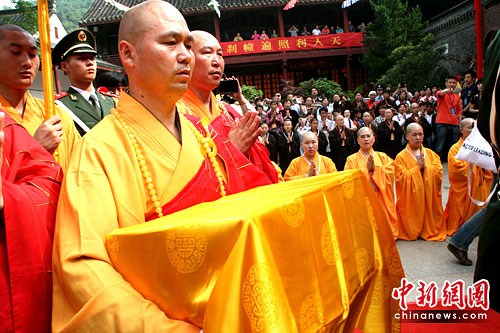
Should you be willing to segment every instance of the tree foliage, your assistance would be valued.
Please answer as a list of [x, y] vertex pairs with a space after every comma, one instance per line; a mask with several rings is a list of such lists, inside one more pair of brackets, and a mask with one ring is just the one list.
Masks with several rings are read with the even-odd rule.
[[252, 101], [256, 98], [254, 97], [262, 97], [263, 95], [263, 91], [259, 89], [258, 90], [255, 86], [251, 86], [243, 85], [241, 87], [242, 93], [245, 98], [250, 101]]
[[320, 96], [326, 96], [330, 98], [334, 94], [338, 94], [342, 93], [342, 88], [339, 84], [334, 81], [330, 80], [326, 78], [320, 78], [318, 79], [309, 79], [311, 80], [301, 82], [299, 85], [301, 91], [304, 96], [309, 96], [312, 88], [316, 88]]
[[67, 31], [70, 32], [78, 28], [79, 27], [78, 22], [85, 15], [87, 11], [91, 6], [93, 0], [59, 0], [55, 3], [57, 4], [56, 11], [57, 9], [57, 14]]
[[0, 24], [13, 24], [17, 25], [21, 27], [32, 34], [38, 31], [38, 25], [37, 12], [36, 5], [24, 0], [12, 0], [12, 3], [15, 4], [15, 9], [17, 10], [17, 14], [7, 16], [0, 18]]
[[394, 50], [388, 58], [394, 65], [388, 69], [386, 73], [381, 76], [377, 82], [383, 85], [392, 84], [399, 82], [403, 82], [407, 83], [409, 87], [420, 88], [426, 85], [442, 81], [440, 68], [437, 64], [438, 60], [443, 59], [443, 49], [433, 47], [432, 42], [433, 37], [429, 34], [417, 45], [408, 45], [399, 47]]
[[426, 32], [427, 22], [422, 22], [422, 14], [419, 6], [409, 9], [406, 2], [391, 0], [371, 0], [370, 3], [374, 13], [375, 20], [367, 26], [367, 33], [365, 33], [364, 42], [369, 48], [369, 52], [363, 56], [362, 63], [369, 71], [371, 81], [382, 83], [406, 82], [411, 87], [420, 87], [426, 83], [433, 82], [438, 61], [443, 58], [443, 50], [434, 46], [434, 38], [432, 34]]

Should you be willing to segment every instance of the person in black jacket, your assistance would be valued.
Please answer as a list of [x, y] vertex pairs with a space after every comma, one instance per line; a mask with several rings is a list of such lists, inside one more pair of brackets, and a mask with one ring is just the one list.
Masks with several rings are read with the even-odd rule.
[[393, 120], [393, 111], [389, 108], [381, 108], [380, 111], [384, 116], [385, 120], [378, 125], [378, 131], [379, 149], [393, 159], [395, 159], [398, 153], [403, 149], [402, 140], [404, 134], [403, 130], [397, 121]]
[[300, 156], [300, 139], [298, 134], [293, 131], [292, 122], [291, 120], [286, 120], [284, 123], [283, 132], [279, 133], [278, 139], [279, 155], [278, 157], [279, 165], [282, 171], [282, 175], [287, 170], [290, 163], [293, 159]]
[[332, 156], [332, 160], [333, 160], [336, 166], [338, 171], [344, 170], [345, 162], [346, 164], [347, 157], [356, 152], [355, 145], [356, 140], [354, 134], [350, 131], [345, 128], [344, 123], [344, 118], [342, 115], [338, 115], [335, 119], [335, 126], [330, 132], [329, 139]]
[[269, 156], [270, 160], [276, 163], [278, 163], [278, 143], [276, 137], [270, 134], [269, 132], [269, 128], [266, 122], [262, 122], [260, 127], [262, 132], [259, 138], [261, 142], [265, 145], [269, 152]]
[[318, 152], [319, 154], [324, 156], [328, 156], [326, 151], [328, 144], [328, 139], [325, 133], [321, 131], [319, 131], [318, 126], [318, 119], [314, 118], [311, 121], [311, 127], [310, 131], [317, 134], [318, 140]]

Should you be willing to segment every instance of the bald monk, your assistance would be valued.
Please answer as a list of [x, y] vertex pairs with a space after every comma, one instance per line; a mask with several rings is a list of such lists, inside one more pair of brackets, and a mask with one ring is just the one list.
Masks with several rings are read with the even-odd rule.
[[238, 102], [242, 110], [243, 117], [229, 104], [217, 100], [212, 91], [219, 86], [224, 70], [223, 50], [217, 39], [209, 33], [204, 31], [193, 31], [194, 42], [192, 48], [195, 60], [192, 78], [184, 95], [178, 103], [183, 105], [180, 109], [186, 109], [189, 114], [208, 119], [213, 128], [230, 139], [231, 143], [247, 156], [254, 165], [265, 172], [273, 183], [278, 182], [278, 172], [269, 158], [265, 147], [258, 139], [261, 133], [260, 124], [261, 120], [258, 114], [244, 97], [238, 82], [238, 92], [232, 95]]
[[325, 174], [337, 172], [334, 162], [329, 158], [318, 153], [318, 138], [316, 133], [312, 132], [306, 132], [302, 137], [302, 148], [304, 152], [303, 155], [292, 160], [284, 175], [285, 181], [316, 176], [320, 174]]
[[33, 37], [25, 30], [15, 25], [7, 24], [0, 26], [0, 82], [0, 102], [1, 108], [28, 131], [49, 153], [54, 155], [55, 159], [65, 171], [69, 163], [71, 151], [81, 136], [75, 127], [71, 118], [67, 113], [58, 107], [55, 108], [56, 114], [45, 121], [45, 109], [43, 101], [32, 96], [28, 90], [34, 82], [40, 65], [37, 44]]
[[431, 150], [423, 147], [424, 133], [422, 127], [417, 122], [407, 125], [406, 136], [408, 143], [406, 148], [397, 155], [395, 162], [396, 189], [399, 238], [405, 240], [415, 240], [419, 238], [430, 241], [443, 241], [446, 237], [446, 226], [442, 220], [443, 213], [441, 188], [443, 171], [439, 156]]
[[118, 49], [121, 61], [129, 77], [129, 94], [121, 93], [118, 107], [85, 135], [76, 147], [62, 187], [57, 214], [54, 240], [53, 273], [54, 279], [52, 332], [199, 332], [201, 328], [184, 321], [171, 319], [153, 303], [142, 296], [115, 270], [104, 245], [105, 235], [118, 228], [139, 224], [202, 202], [215, 200], [225, 195], [238, 192], [253, 186], [271, 184], [266, 176], [256, 168], [223, 136], [201, 124], [198, 118], [180, 113], [176, 104], [187, 89], [191, 73], [193, 38], [182, 15], [175, 7], [163, 1], [154, 0], [141, 3], [125, 13], [120, 24]]
[[[448, 170], [450, 186], [448, 201], [443, 216], [445, 222], [447, 227], [447, 234], [451, 237], [457, 230], [463, 224], [478, 211], [482, 208], [474, 204], [469, 197], [468, 183], [469, 169], [469, 163], [459, 160], [455, 158], [464, 141], [470, 134], [474, 126], [474, 120], [471, 118], [464, 118], [459, 125], [459, 129], [461, 136], [458, 142], [451, 147], [448, 156]], [[492, 173], [472, 164], [471, 194], [474, 199], [481, 201], [485, 201], [489, 194], [493, 178]]]
[[398, 226], [394, 196], [394, 160], [382, 152], [373, 151], [373, 146], [375, 142], [375, 136], [372, 129], [368, 127], [361, 127], [357, 133], [357, 141], [360, 147], [358, 152], [349, 156], [346, 161], [345, 170], [356, 169], [360, 169], [368, 180], [388, 215], [392, 230], [395, 240], [398, 236]]

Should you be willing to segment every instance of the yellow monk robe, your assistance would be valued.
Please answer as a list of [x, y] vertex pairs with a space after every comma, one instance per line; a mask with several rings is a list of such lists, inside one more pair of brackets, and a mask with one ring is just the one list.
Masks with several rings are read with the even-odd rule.
[[[296, 179], [305, 178], [307, 173], [310, 168], [310, 164], [304, 157], [303, 155], [292, 160], [288, 168], [285, 173], [284, 177], [285, 181], [288, 181]], [[314, 161], [318, 175], [329, 174], [327, 173], [338, 172], [334, 163], [330, 158], [323, 156], [316, 152], [314, 157]]]
[[[9, 114], [16, 122], [20, 124], [33, 136], [37, 129], [45, 120], [45, 108], [42, 100], [34, 97], [28, 92], [24, 115], [22, 116], [17, 112], [3, 96], [0, 95], [0, 108]], [[62, 141], [53, 156], [65, 172], [69, 164], [71, 152], [80, 138], [80, 136], [70, 116], [63, 110], [57, 106], [55, 107], [56, 113], [62, 119], [63, 133]]]
[[[115, 267], [145, 297], [153, 301], [171, 317], [191, 321], [208, 333], [217, 332], [353, 332], [357, 326], [362, 332], [399, 332], [400, 322], [393, 317], [400, 307], [390, 295], [392, 288], [399, 287], [403, 272], [398, 252], [386, 214], [362, 173], [358, 169], [261, 187], [222, 198], [216, 201], [197, 205], [151, 222], [114, 231], [106, 237], [106, 246]], [[260, 202], [249, 206], [248, 202]]]
[[395, 162], [396, 194], [397, 201], [396, 205], [398, 218], [398, 226], [399, 238], [405, 240], [417, 240], [419, 237], [429, 241], [443, 241], [446, 237], [446, 226], [442, 220], [443, 211], [442, 204], [442, 190], [441, 192], [443, 170], [439, 156], [429, 149], [421, 147], [421, 151], [425, 156], [425, 167], [422, 175], [414, 155], [410, 152], [411, 148], [407, 145], [405, 149], [397, 155]]
[[[143, 223], [146, 215], [154, 213], [155, 209], [151, 200], [135, 155], [135, 150], [130, 138], [114, 115], [107, 116], [80, 140], [73, 153], [73, 159], [65, 176], [59, 200], [54, 241], [53, 268], [53, 331], [71, 332], [191, 332], [192, 327], [181, 321], [171, 320], [155, 305], [141, 296], [112, 266], [104, 245], [104, 236], [117, 228]], [[182, 146], [158, 120], [133, 98], [122, 92], [117, 109], [133, 131], [146, 162], [161, 205], [170, 202], [195, 175], [205, 159], [200, 152], [199, 144], [183, 116], [179, 117], [182, 136]]]
[[394, 183], [395, 179], [394, 174], [394, 160], [393, 160], [383, 152], [377, 152], [372, 150], [375, 168], [372, 176], [370, 175], [367, 168], [367, 161], [360, 151], [349, 156], [346, 162], [345, 170], [358, 169], [362, 171], [368, 181], [372, 180], [376, 184], [376, 189], [372, 186], [380, 202], [387, 213], [395, 240], [398, 236], [398, 225], [395, 202], [394, 195]]
[[[464, 223], [481, 208], [473, 203], [469, 197], [468, 188], [469, 163], [459, 160], [455, 158], [463, 142], [462, 137], [460, 140], [451, 147], [448, 156], [448, 171], [450, 186], [448, 201], [443, 216], [443, 218], [447, 226], [447, 233], [450, 237], [457, 231], [460, 226]], [[485, 201], [488, 197], [493, 179], [492, 173], [473, 164], [471, 184], [471, 194], [474, 199], [481, 201]]]
[[186, 109], [186, 113], [202, 118], [205, 117], [211, 122], [224, 111], [219, 107], [219, 103], [213, 93], [210, 94], [210, 100], [211, 110], [208, 110], [195, 93], [189, 88], [184, 94], [181, 99], [177, 104], [181, 103], [189, 105]]

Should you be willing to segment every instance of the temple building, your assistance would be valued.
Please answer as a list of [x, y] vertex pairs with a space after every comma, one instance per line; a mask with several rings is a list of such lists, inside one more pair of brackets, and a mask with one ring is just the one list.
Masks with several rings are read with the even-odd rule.
[[[290, 10], [283, 10], [289, 0], [219, 0], [218, 14], [209, 4], [210, 0], [171, 0], [170, 2], [182, 12], [191, 30], [205, 30], [215, 35], [223, 46], [226, 65], [225, 73], [229, 76], [237, 76], [245, 85], [252, 85], [263, 90], [265, 95], [269, 96], [280, 90], [284, 81], [290, 81], [293, 86], [305, 80], [324, 77], [339, 83], [344, 90], [352, 90], [361, 85], [368, 83], [368, 72], [360, 65], [360, 57], [369, 50], [363, 44], [363, 27], [373, 20], [373, 13], [367, 0], [300, 0]], [[470, 26], [474, 27], [474, 16], [471, 1], [455, 0], [408, 0], [409, 8], [420, 5], [424, 20], [429, 20], [430, 24], [429, 29], [439, 37], [440, 33], [445, 38], [437, 39], [437, 45], [443, 45], [447, 43], [445, 32], [458, 23], [465, 23], [469, 29], [460, 35], [461, 29], [456, 30], [456, 36], [474, 47], [462, 48], [459, 58], [450, 53], [448, 57], [457, 60], [447, 70], [451, 75], [467, 69], [467, 65], [475, 54], [474, 30], [470, 31]], [[80, 25], [93, 32], [97, 40], [98, 51], [103, 60], [121, 66], [117, 51], [117, 42], [119, 22], [125, 10], [144, 0], [95, 0], [85, 15], [80, 21]], [[484, 31], [493, 34], [499, 27], [488, 27], [486, 22], [499, 22], [490, 19], [490, 12], [498, 11], [498, 1], [483, 0]], [[312, 35], [302, 35], [305, 28], [310, 34], [317, 25], [321, 31], [326, 27], [330, 30], [328, 34], [316, 36]], [[251, 38], [255, 31], [260, 35], [263, 31], [271, 38], [263, 40]], [[239, 41], [234, 40], [238, 33], [243, 40]], [[463, 17], [464, 5], [468, 13]], [[297, 27], [296, 35], [292, 32]], [[451, 23], [443, 24], [444, 20]]]

